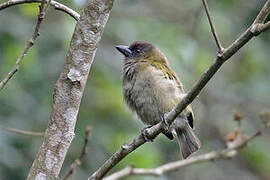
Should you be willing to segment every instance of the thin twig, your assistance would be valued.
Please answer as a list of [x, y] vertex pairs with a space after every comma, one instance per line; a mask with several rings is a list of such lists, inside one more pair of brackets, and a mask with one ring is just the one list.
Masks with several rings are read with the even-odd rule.
[[[79, 20], [80, 16], [77, 12], [70, 8], [56, 1], [52, 0], [48, 3], [52, 6], [57, 10], [67, 13], [69, 15], [77, 21]], [[11, 0], [4, 3], [0, 4], [0, 10], [2, 10], [9, 7], [21, 4], [30, 3], [40, 3], [43, 1], [41, 0], [15, 0], [11, 1]]]
[[90, 125], [89, 127], [88, 125], [85, 130], [85, 136], [84, 143], [80, 156], [76, 159], [75, 160], [71, 165], [70, 168], [66, 174], [63, 178], [63, 180], [65, 180], [69, 178], [72, 174], [75, 174], [76, 170], [81, 167], [82, 163], [83, 160], [86, 154], [86, 152], [88, 141], [89, 136], [91, 129]]
[[[198, 95], [201, 91], [220, 68], [222, 65], [224, 63], [250, 40], [255, 36], [251, 31], [253, 24], [248, 29], [227, 48], [223, 52], [218, 54], [215, 58], [213, 63], [203, 74], [197, 83], [195, 83], [191, 90], [187, 94], [177, 105], [177, 106], [168, 113], [165, 119], [170, 125], [174, 120]], [[101, 166], [87, 179], [91, 180], [95, 180], [103, 178], [105, 174], [120, 162], [124, 158], [130, 153], [142, 145], [146, 142], [141, 134], [132, 140], [132, 141], [121, 146], [121, 148], [116, 152]], [[153, 139], [162, 132], [165, 127], [164, 123], [161, 122], [157, 124], [146, 130], [149, 138]], [[270, 11], [270, 0], [267, 1], [261, 11], [264, 11], [266, 13], [258, 13], [262, 16], [267, 16]], [[265, 29], [259, 29], [263, 32]], [[267, 17], [262, 17], [260, 18], [264, 19]], [[259, 17], [257, 16], [256, 20]], [[268, 11], [265, 11], [267, 9]]]
[[40, 132], [28, 131], [18, 129], [5, 127], [4, 126], [0, 126], [0, 129], [6, 131], [22, 135], [38, 136], [43, 136], [44, 134], [44, 132]]
[[36, 25], [35, 26], [34, 31], [31, 38], [30, 39], [27, 43], [23, 52], [19, 57], [16, 62], [16, 63], [9, 73], [6, 76], [0, 83], [0, 90], [2, 90], [7, 83], [19, 69], [19, 67], [24, 57], [28, 52], [31, 47], [33, 46], [35, 41], [39, 35], [39, 30], [42, 22], [45, 17], [45, 12], [47, 8], [47, 0], [43, 0], [40, 5], [39, 8], [39, 12]]
[[246, 139], [243, 139], [232, 147], [229, 147], [225, 149], [217, 151], [213, 151], [208, 153], [192, 157], [188, 159], [182, 160], [177, 161], [168, 163], [155, 168], [148, 169], [142, 168], [136, 168], [132, 166], [129, 166], [119, 171], [112, 174], [107, 177], [103, 178], [103, 180], [117, 180], [126, 177], [136, 175], [144, 176], [148, 175], [153, 176], [160, 176], [168, 172], [175, 171], [182, 167], [200, 163], [203, 162], [208, 162], [214, 160], [227, 158], [231, 158], [237, 155], [237, 151], [242, 148], [249, 142], [261, 134], [265, 128], [269, 127], [269, 124], [268, 126], [264, 126]]
[[216, 44], [218, 48], [218, 52], [221, 53], [222, 53], [224, 49], [221, 44], [216, 31], [210, 15], [210, 13], [207, 2], [206, 0], [202, 0], [204, 8], [206, 12], [208, 18], [212, 33], [216, 42]]

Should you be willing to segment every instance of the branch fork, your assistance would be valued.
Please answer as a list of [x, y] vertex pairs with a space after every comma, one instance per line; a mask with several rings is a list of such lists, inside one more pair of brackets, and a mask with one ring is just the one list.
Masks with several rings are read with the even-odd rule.
[[250, 27], [250, 32], [255, 36], [257, 36], [261, 33], [270, 28], [270, 21], [266, 23], [259, 23], [253, 24], [251, 28]]

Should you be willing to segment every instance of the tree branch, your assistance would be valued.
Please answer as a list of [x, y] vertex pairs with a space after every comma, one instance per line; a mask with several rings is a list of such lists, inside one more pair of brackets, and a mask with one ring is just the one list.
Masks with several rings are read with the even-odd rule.
[[211, 18], [210, 13], [207, 2], [206, 0], [202, 0], [205, 11], [206, 11], [207, 17], [208, 18], [212, 33], [215, 40], [216, 44], [218, 48], [218, 52], [221, 53], [222, 53], [222, 52], [224, 49], [221, 44], [217, 34]]
[[43, 136], [44, 134], [44, 132], [40, 132], [26, 131], [18, 129], [5, 127], [1, 126], [0, 125], [0, 129], [4, 130], [5, 131], [14, 133], [22, 135], [38, 136]]
[[262, 23], [264, 23], [270, 12], [270, 1], [268, 0], [265, 2], [265, 4], [257, 16], [253, 24]]
[[45, 13], [47, 8], [47, 4], [46, 6], [47, 1], [45, 0], [43, 0], [40, 5], [39, 8], [39, 12], [36, 25], [35, 24], [35, 28], [31, 38], [30, 39], [27, 43], [23, 52], [19, 57], [16, 62], [16, 63], [9, 73], [6, 76], [0, 83], [0, 90], [2, 90], [7, 83], [12, 77], [19, 69], [19, 67], [24, 57], [28, 52], [32, 46], [33, 46], [35, 41], [39, 35], [39, 30], [42, 22], [45, 17]]
[[269, 29], [270, 29], [270, 21], [266, 23], [260, 23], [254, 24], [252, 28], [251, 27], [251, 32], [255, 35], [253, 36], [257, 36], [261, 33]]
[[188, 166], [193, 164], [197, 164], [202, 162], [206, 162], [214, 160], [227, 158], [231, 158], [237, 155], [238, 150], [244, 147], [249, 142], [261, 134], [265, 128], [270, 127], [269, 123], [267, 126], [264, 126], [246, 139], [242, 139], [240, 138], [236, 140], [237, 142], [231, 147], [229, 147], [223, 150], [217, 151], [213, 151], [205, 154], [192, 157], [191, 157], [187, 159], [168, 163], [158, 167], [149, 169], [141, 168], [135, 168], [131, 166], [129, 166], [104, 178], [103, 180], [115, 180], [130, 176], [137, 175], [144, 176], [148, 175], [153, 176], [160, 176], [168, 172], [175, 171], [181, 168], [181, 167]]
[[[80, 16], [77, 12], [70, 8], [56, 1], [52, 0], [48, 3], [52, 6], [57, 10], [67, 13], [69, 15], [77, 21], [79, 20]], [[2, 10], [9, 7], [21, 4], [30, 3], [40, 3], [43, 1], [41, 0], [11, 0], [4, 3], [0, 4], [0, 10]]]
[[34, 161], [28, 176], [28, 180], [51, 179], [57, 179], [67, 152], [74, 137], [74, 130], [82, 97], [89, 73], [101, 36], [110, 14], [113, 4], [113, 0], [90, 0], [83, 10], [80, 18], [76, 25], [67, 55], [63, 70], [54, 87], [53, 106], [48, 125], [44, 137], [43, 142]]
[[[176, 107], [169, 112], [165, 118], [165, 119], [170, 125], [174, 120], [186, 107], [189, 104], [195, 99], [200, 92], [224, 63], [241, 48], [251, 39], [256, 35], [250, 30], [253, 28], [256, 30], [258, 29], [252, 25], [248, 29], [227, 48], [221, 53], [218, 53], [212, 65], [203, 74], [200, 79], [192, 88]], [[116, 152], [100, 167], [89, 177], [89, 180], [93, 180], [100, 179], [112, 168], [117, 164], [125, 157], [130, 153], [142, 145], [147, 141], [140, 135], [135, 138], [130, 142], [126, 144], [122, 145], [122, 147]], [[162, 132], [164, 128], [164, 124], [161, 122], [147, 129], [148, 137], [152, 139]], [[260, 20], [266, 18], [270, 11], [270, 0], [267, 1], [254, 22], [258, 19]], [[264, 30], [258, 30], [258, 32], [262, 32]]]
[[91, 128], [90, 126], [87, 126], [85, 130], [85, 136], [84, 143], [80, 156], [76, 159], [75, 160], [71, 165], [69, 170], [66, 174], [66, 175], [61, 179], [66, 180], [73, 174], [75, 174], [76, 170], [81, 167], [82, 163], [83, 160], [86, 154], [86, 150], [88, 142], [88, 140]]

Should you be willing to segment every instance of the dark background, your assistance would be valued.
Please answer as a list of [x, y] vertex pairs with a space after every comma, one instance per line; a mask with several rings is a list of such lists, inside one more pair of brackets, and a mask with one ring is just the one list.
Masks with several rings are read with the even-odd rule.
[[[137, 135], [144, 126], [124, 105], [121, 87], [121, 69], [123, 58], [113, 46], [121, 44], [127, 45], [136, 40], [143, 40], [151, 42], [161, 49], [168, 58], [171, 66], [177, 72], [187, 92], [212, 62], [216, 54], [217, 50], [201, 1], [195, 0], [146, 0], [116, 0], [109, 20], [97, 52], [83, 97], [76, 127], [76, 136], [66, 157], [61, 174], [65, 173], [70, 164], [79, 156], [84, 139], [84, 130], [87, 125], [92, 126], [91, 136], [88, 146], [88, 153], [81, 169], [77, 173], [74, 179], [85, 179], [94, 171], [113, 153], [124, 143], [129, 141]], [[233, 120], [234, 111], [242, 114], [244, 118], [242, 126], [245, 133], [250, 134], [260, 127], [261, 123], [258, 115], [260, 111], [270, 106], [270, 69], [269, 56], [270, 32], [266, 32], [250, 42], [227, 62], [201, 93], [199, 97], [192, 103], [196, 119], [196, 131], [202, 142], [202, 147], [197, 154], [201, 154], [214, 150], [225, 148], [224, 136], [235, 129], [238, 125]], [[56, 11], [51, 7], [48, 11], [40, 30], [40, 36], [33, 47], [24, 59], [19, 71], [0, 93], [0, 122], [1, 126], [33, 131], [45, 131], [52, 105], [52, 90], [56, 80], [62, 70], [66, 53], [76, 22], [66, 14]], [[270, 156], [269, 129], [263, 135], [250, 143], [247, 148], [241, 150], [238, 156], [230, 160], [221, 160], [193, 165], [165, 175], [161, 177], [135, 177], [126, 179], [136, 179], [149, 180], [153, 179], [212, 180], [265, 180], [270, 179]], [[27, 40], [31, 37], [38, 12], [38, 4], [25, 4], [0, 11], [0, 80], [8, 73], [18, 57], [22, 52]], [[215, 26], [222, 43], [226, 47], [244, 31], [252, 22], [261, 8], [265, 0], [209, 0], [209, 5]], [[42, 141], [41, 137], [24, 136], [0, 130], [0, 180], [25, 179]], [[128, 165], [144, 168], [156, 167], [160, 165], [174, 160], [181, 159], [176, 141], [168, 141], [164, 136], [160, 136], [152, 143], [147, 143], [131, 154], [112, 170], [116, 171]], [[79, 11], [84, 4], [83, 0], [70, 1], [59, 1]]]

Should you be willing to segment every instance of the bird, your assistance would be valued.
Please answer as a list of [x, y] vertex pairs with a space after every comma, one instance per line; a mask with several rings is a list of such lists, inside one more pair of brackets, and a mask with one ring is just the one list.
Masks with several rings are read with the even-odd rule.
[[[158, 48], [151, 43], [143, 41], [134, 41], [130, 46], [122, 45], [115, 46], [120, 53], [124, 55], [124, 61], [122, 71], [122, 88], [124, 100], [129, 108], [136, 113], [142, 122], [150, 127], [164, 120], [167, 113], [171, 111], [186, 95], [183, 86], [176, 73], [172, 70], [166, 57]], [[188, 105], [184, 111], [179, 115], [177, 117], [169, 127], [163, 131], [164, 135], [171, 140], [173, 140], [175, 136], [178, 140], [179, 147], [182, 153], [182, 157], [186, 159], [192, 154], [198, 151], [201, 145], [200, 141], [194, 132], [194, 114], [191, 105]]]

